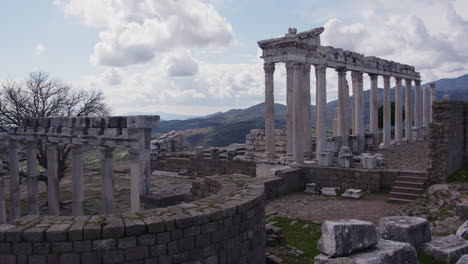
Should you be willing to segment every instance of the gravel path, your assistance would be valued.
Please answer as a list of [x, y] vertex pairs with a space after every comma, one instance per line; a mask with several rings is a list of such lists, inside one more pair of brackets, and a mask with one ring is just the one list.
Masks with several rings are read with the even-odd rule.
[[397, 145], [375, 151], [375, 153], [379, 153], [383, 154], [384, 160], [384, 164], [383, 169], [389, 169], [395, 170], [397, 169], [402, 170], [425, 171], [427, 167], [428, 161], [427, 157], [428, 153], [427, 141], [419, 141], [414, 143]]
[[374, 194], [366, 195], [365, 198], [359, 200], [337, 197], [327, 197], [320, 195], [312, 195], [301, 193], [294, 193], [289, 195], [275, 199], [269, 202], [266, 207], [266, 213], [276, 213], [281, 216], [291, 218], [296, 218], [304, 220], [321, 221], [326, 220], [349, 219], [357, 219], [369, 221], [377, 224], [381, 217], [387, 216], [399, 205], [387, 203], [385, 194]]

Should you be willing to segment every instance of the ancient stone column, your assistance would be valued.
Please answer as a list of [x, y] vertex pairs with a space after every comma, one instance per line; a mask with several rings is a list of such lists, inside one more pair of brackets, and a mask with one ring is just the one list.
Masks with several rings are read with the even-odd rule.
[[3, 164], [0, 160], [0, 224], [2, 224], [6, 223], [6, 216], [5, 197], [5, 192], [4, 179], [5, 175], [4, 174]]
[[102, 188], [102, 208], [103, 214], [111, 214], [114, 209], [114, 189], [113, 166], [113, 148], [106, 148], [101, 149], [101, 166]]
[[391, 132], [391, 110], [390, 89], [390, 76], [386, 75], [383, 76], [384, 81], [384, 85], [383, 106], [383, 146], [389, 146], [390, 144]]
[[287, 157], [292, 159], [293, 155], [293, 83], [294, 79], [293, 64], [292, 62], [287, 62], [286, 65], [286, 83], [287, 95], [286, 93], [287, 99], [287, 111], [286, 115], [287, 123]]
[[303, 104], [303, 87], [304, 63], [294, 63], [293, 70], [294, 68], [294, 76], [293, 95], [294, 99], [293, 128], [293, 140], [294, 164], [302, 164], [304, 160], [304, 143]]
[[140, 210], [140, 196], [146, 195], [150, 194], [150, 185], [151, 187], [150, 177], [151, 173], [150, 168], [150, 150], [143, 149], [141, 150], [129, 150], [130, 158], [130, 164], [131, 186], [131, 211], [135, 212]]
[[364, 111], [363, 102], [363, 72], [352, 72], [353, 92], [354, 92], [353, 96], [354, 100], [354, 134], [358, 135], [359, 143], [358, 141], [360, 151], [364, 150], [364, 144], [365, 146], [364, 137], [364, 117], [363, 109]]
[[414, 109], [414, 125], [417, 129], [417, 139], [421, 139], [422, 116], [421, 105], [421, 81], [417, 80], [416, 82], [415, 80], [415, 90]]
[[38, 168], [37, 153], [37, 149], [36, 142], [28, 142], [27, 147], [27, 179], [28, 201], [28, 215], [39, 215], [38, 200], [38, 183], [37, 179], [38, 175], [37, 166]]
[[317, 115], [316, 124], [316, 154], [326, 151], [327, 137], [327, 106], [326, 83], [326, 74], [327, 64], [315, 65], [316, 83], [317, 94], [316, 101], [316, 111]]
[[428, 133], [429, 124], [430, 118], [430, 97], [429, 88], [427, 87], [423, 89], [423, 126], [425, 129], [426, 136]]
[[430, 107], [429, 105], [430, 111], [430, 118], [429, 122], [432, 123], [433, 121], [433, 111], [432, 106], [434, 101], [436, 101], [436, 85], [435, 83], [431, 83], [430, 86]]
[[79, 145], [73, 146], [71, 151], [72, 157], [72, 165], [71, 163], [72, 169], [72, 215], [76, 216], [80, 216], [84, 215], [84, 194], [83, 171], [83, 158], [85, 150], [83, 146]]
[[18, 162], [19, 162], [18, 157], [18, 145], [14, 140], [10, 140], [8, 148], [9, 152], [9, 166], [10, 186], [11, 216], [11, 220], [15, 220], [21, 216], [20, 191], [19, 171]]
[[264, 63], [265, 81], [265, 155], [268, 157], [275, 157], [275, 123], [274, 100], [274, 87], [273, 78], [275, 67], [275, 63]]
[[405, 79], [406, 92], [405, 103], [405, 136], [409, 143], [413, 141], [412, 137], [413, 119], [413, 115], [412, 94], [412, 80], [408, 79]]
[[376, 74], [369, 74], [371, 80], [370, 99], [370, 133], [374, 134], [375, 137], [378, 133], [378, 75]]
[[333, 128], [333, 136], [336, 137], [338, 136], [338, 107], [335, 107], [334, 111]]
[[395, 92], [395, 140], [397, 144], [401, 144], [402, 140], [402, 79], [397, 77], [395, 79], [396, 83]]
[[47, 166], [48, 188], [48, 215], [58, 216], [60, 212], [59, 203], [59, 189], [58, 166], [58, 145], [54, 143], [49, 143], [47, 146]]
[[347, 126], [346, 116], [348, 115], [347, 107], [349, 99], [349, 94], [346, 93], [346, 69], [340, 68], [336, 70], [338, 74], [338, 118], [337, 127], [338, 136], [342, 137], [341, 142], [343, 146], [349, 147], [349, 138], [348, 134], [349, 134]]
[[303, 89], [303, 109], [304, 141], [304, 156], [308, 159], [312, 159], [312, 138], [311, 131], [312, 125], [311, 102], [310, 82], [310, 78], [311, 64], [304, 64]]

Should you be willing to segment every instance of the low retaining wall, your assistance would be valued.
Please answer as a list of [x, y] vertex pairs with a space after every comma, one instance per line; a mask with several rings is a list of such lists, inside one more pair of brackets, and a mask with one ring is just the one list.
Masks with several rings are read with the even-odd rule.
[[242, 174], [252, 176], [256, 176], [256, 163], [252, 162], [233, 160], [202, 158], [166, 158], [168, 159], [151, 160], [151, 170], [161, 170], [165, 171], [178, 172], [182, 170], [186, 170], [190, 172], [194, 172], [199, 175], [217, 175]]
[[430, 179], [431, 183], [446, 180], [447, 176], [462, 167], [468, 165], [468, 102], [460, 101], [435, 101], [432, 106], [433, 110], [433, 123], [430, 124], [429, 129], [428, 141], [429, 147], [429, 159], [428, 170], [430, 173]]
[[100, 263], [250, 263], [265, 263], [265, 198], [263, 185], [249, 177], [237, 175], [217, 177], [206, 177], [203, 184], [194, 185], [194, 190], [203, 190], [206, 197], [197, 201], [164, 208], [155, 209], [120, 215], [102, 215], [89, 217], [57, 216], [29, 216], [21, 218], [13, 224], [0, 224], [0, 263], [63, 263], [70, 264], [81, 263], [85, 264]]

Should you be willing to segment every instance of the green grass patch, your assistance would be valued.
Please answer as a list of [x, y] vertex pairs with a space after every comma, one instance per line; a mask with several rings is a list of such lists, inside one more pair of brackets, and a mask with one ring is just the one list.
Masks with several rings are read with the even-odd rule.
[[468, 166], [466, 166], [456, 171], [447, 177], [447, 181], [448, 183], [461, 182], [468, 182]]
[[[282, 217], [276, 217], [271, 220], [275, 222], [274, 226], [282, 228], [284, 236], [286, 240], [286, 244], [290, 245], [304, 252], [304, 254], [300, 256], [296, 256], [288, 254], [283, 255], [279, 254], [277, 256], [281, 258], [284, 263], [298, 264], [301, 263], [312, 263], [314, 257], [320, 254], [320, 252], [317, 248], [317, 243], [321, 235], [320, 229], [320, 225], [316, 224], [311, 221], [305, 221], [297, 219], [297, 223], [293, 225], [289, 224], [295, 219], [286, 218]], [[289, 250], [280, 250], [276, 252], [282, 252], [286, 253]], [[275, 248], [282, 247], [284, 246], [278, 246]], [[303, 227], [307, 224], [307, 227]]]

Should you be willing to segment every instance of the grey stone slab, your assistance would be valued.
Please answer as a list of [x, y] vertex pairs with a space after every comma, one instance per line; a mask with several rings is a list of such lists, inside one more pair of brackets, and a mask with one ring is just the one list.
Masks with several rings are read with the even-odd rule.
[[101, 226], [97, 224], [94, 220], [94, 217], [89, 220], [91, 221], [86, 222], [84, 226], [83, 227], [83, 239], [86, 240], [92, 240], [101, 238]]
[[439, 261], [446, 263], [451, 263], [456, 261], [464, 255], [468, 254], [468, 241], [456, 235], [449, 235], [421, 245], [419, 250], [422, 254], [430, 256]]
[[[101, 264], [101, 252], [87, 252], [85, 253], [81, 253], [80, 256], [81, 263], [86, 264]], [[103, 261], [106, 263], [109, 263], [107, 262]], [[111, 250], [110, 252], [112, 252]]]
[[344, 197], [352, 198], [357, 199], [359, 199], [363, 197], [365, 192], [359, 189], [348, 189], [341, 195]]
[[468, 255], [465, 255], [461, 257], [456, 263], [457, 264], [468, 264]]
[[338, 220], [336, 221], [325, 221], [322, 225], [322, 235], [318, 244], [318, 249], [325, 254], [332, 257], [343, 256], [351, 253], [355, 251], [365, 249], [373, 246], [378, 243], [377, 232], [372, 223], [358, 220]]
[[15, 228], [15, 226], [10, 224], [0, 224], [0, 241], [5, 241], [5, 233], [7, 230]]
[[83, 241], [73, 241], [73, 252], [77, 253], [88, 252], [92, 250], [92, 244], [90, 240], [87, 240]]
[[47, 264], [47, 260], [46, 256], [36, 255], [34, 255], [29, 257], [29, 264]]
[[146, 228], [145, 222], [144, 222], [136, 217], [137, 216], [131, 217], [132, 216], [128, 216], [123, 218], [125, 225], [125, 231], [128, 236], [137, 236], [142, 234], [145, 232]]
[[67, 231], [71, 224], [56, 224], [51, 226], [46, 230], [45, 234], [46, 240], [51, 242], [60, 241], [66, 241], [67, 239]]
[[115, 239], [103, 239], [99, 240], [94, 240], [92, 243], [93, 250], [103, 251], [104, 250], [112, 250], [117, 248], [117, 240]]
[[125, 226], [123, 221], [121, 217], [117, 216], [112, 216], [107, 218], [107, 224], [103, 226], [102, 231], [102, 237], [105, 238], [117, 238], [122, 237], [125, 233]]
[[125, 258], [126, 262], [127, 261], [141, 260], [149, 257], [149, 252], [148, 247], [137, 247], [133, 248], [128, 248], [124, 250]]
[[457, 231], [456, 234], [457, 235], [465, 239], [468, 239], [468, 221], [465, 221], [464, 224], [461, 225]]
[[23, 234], [23, 238], [25, 241], [34, 242], [39, 242], [44, 241], [45, 237], [45, 232], [47, 229], [47, 227], [36, 227], [38, 226], [31, 228], [24, 231]]
[[54, 242], [52, 243], [51, 244], [51, 248], [53, 253], [59, 253], [57, 254], [65, 253], [69, 253], [73, 252], [73, 246], [72, 242]]
[[137, 240], [138, 240], [138, 245], [142, 246], [146, 246], [155, 245], [156, 243], [156, 234], [142, 234], [144, 235], [140, 235]]
[[429, 222], [426, 219], [418, 217], [400, 216], [392, 216], [388, 217], [383, 217], [380, 221], [377, 229], [380, 233], [383, 239], [398, 241], [403, 242], [407, 242], [417, 247], [421, 244], [426, 242], [431, 241], [432, 236]]
[[165, 223], [161, 217], [156, 216], [153, 216], [145, 218], [143, 220], [146, 225], [148, 229], [148, 232], [153, 233], [164, 232], [165, 230]]
[[48, 254], [50, 252], [51, 246], [49, 242], [43, 242], [39, 243], [33, 243], [33, 254], [44, 255]]
[[315, 257], [314, 262], [316, 264], [398, 264], [419, 264], [417, 257], [415, 248], [411, 244], [402, 242], [386, 240], [380, 240], [376, 246], [365, 250], [353, 253], [344, 257], [332, 258], [322, 254]]
[[128, 237], [120, 238], [117, 240], [118, 246], [119, 249], [123, 249], [127, 248], [136, 247], [137, 245], [137, 241], [136, 237], [132, 236], [133, 237]]
[[337, 187], [328, 187], [326, 188], [322, 188], [321, 191], [323, 195], [332, 196], [337, 196], [339, 191], [339, 188]]
[[70, 241], [71, 240], [82, 240], [83, 238], [83, 228], [87, 221], [88, 222], [90, 218], [91, 217], [86, 216], [86, 217], [81, 216], [74, 218], [74, 222], [70, 227], [68, 231]]

